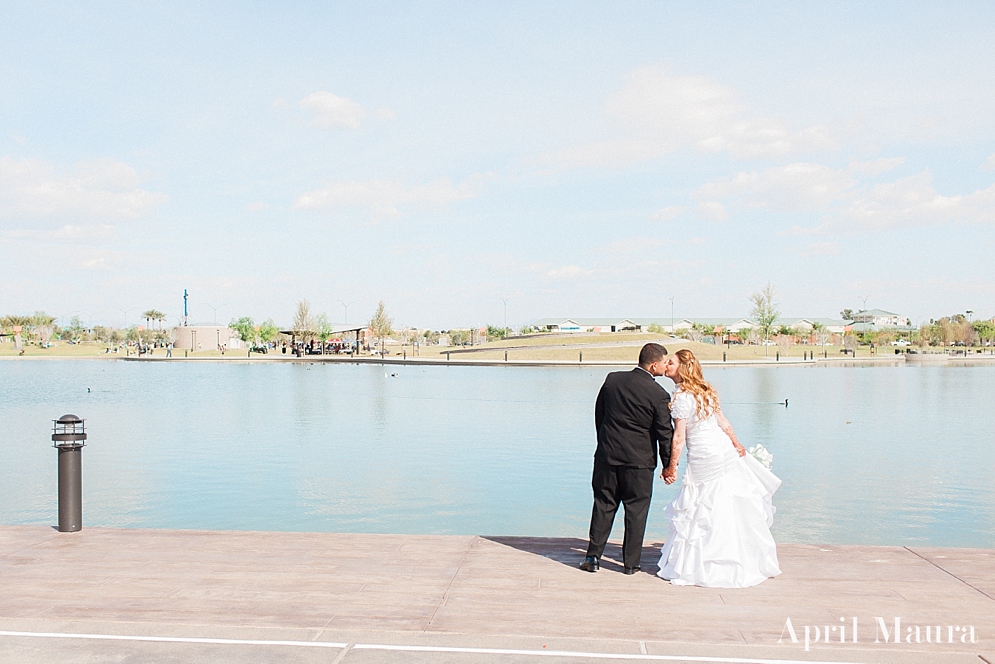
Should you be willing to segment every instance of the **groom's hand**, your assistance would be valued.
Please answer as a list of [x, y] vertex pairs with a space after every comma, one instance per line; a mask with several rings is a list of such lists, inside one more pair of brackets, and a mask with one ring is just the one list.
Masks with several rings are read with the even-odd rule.
[[661, 476], [665, 483], [669, 485], [676, 481], [677, 477], [677, 472], [676, 468], [668, 466], [662, 472]]

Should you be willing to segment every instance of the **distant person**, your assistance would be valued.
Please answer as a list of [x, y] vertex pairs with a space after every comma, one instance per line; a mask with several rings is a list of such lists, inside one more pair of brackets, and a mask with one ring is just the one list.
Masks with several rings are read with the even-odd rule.
[[782, 482], [740, 444], [730, 423], [722, 413], [716, 391], [703, 378], [701, 366], [690, 350], [681, 349], [668, 360], [663, 373], [676, 384], [671, 410], [675, 426], [672, 455], [661, 476], [668, 485], [676, 481], [679, 458], [686, 442], [688, 463], [678, 495], [666, 510], [671, 525], [662, 549], [658, 575], [676, 585], [734, 588], [754, 586], [780, 573], [775, 544], [769, 529], [774, 515], [772, 496]]
[[623, 565], [625, 574], [634, 574], [640, 570], [642, 547], [658, 455], [665, 467], [669, 463], [673, 428], [669, 409], [670, 395], [654, 378], [662, 375], [668, 351], [657, 343], [647, 343], [640, 351], [637, 367], [632, 370], [608, 374], [596, 400], [595, 417], [597, 440], [592, 481], [594, 498], [587, 554], [580, 568], [588, 572], [597, 572], [620, 502], [624, 507]]

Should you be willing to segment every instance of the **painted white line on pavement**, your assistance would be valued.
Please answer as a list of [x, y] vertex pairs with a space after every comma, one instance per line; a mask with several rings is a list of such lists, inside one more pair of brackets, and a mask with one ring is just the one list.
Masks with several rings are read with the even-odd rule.
[[827, 661], [744, 658], [726, 657], [636, 654], [591, 652], [540, 650], [498, 649], [463, 647], [417, 646], [361, 644], [356, 644], [352, 649], [359, 650], [380, 650], [418, 652], [477, 654], [510, 655], [626, 660], [657, 661], [698, 662], [721, 664], [862, 664], [855, 662], [848, 662], [837, 660]]
[[[624, 660], [692, 662], [719, 664], [861, 664], [856, 662], [772, 659], [678, 655], [664, 655], [538, 650], [405, 645], [383, 644], [357, 644], [352, 645], [352, 650], [375, 650], [386, 651], [494, 655], [509, 655]], [[211, 638], [123, 635], [5, 631], [0, 631], [0, 636], [36, 638], [84, 639], [97, 640], [235, 645], [307, 647], [345, 649], [348, 643], [305, 641], [232, 639]]]
[[235, 645], [259, 645], [306, 647], [319, 647], [340, 649], [346, 647], [347, 643], [298, 641], [266, 640], [227, 639], [215, 638], [179, 637], [92, 634], [82, 633], [49, 633], [6, 631], [0, 631], [0, 636], [46, 638], [134, 641]]

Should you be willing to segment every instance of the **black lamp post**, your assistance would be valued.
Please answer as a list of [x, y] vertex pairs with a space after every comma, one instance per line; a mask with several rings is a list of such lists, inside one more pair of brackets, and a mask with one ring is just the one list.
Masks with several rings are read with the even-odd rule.
[[54, 447], [58, 450], [58, 492], [59, 532], [76, 532], [82, 529], [82, 510], [81, 449], [85, 444], [86, 437], [84, 420], [73, 414], [67, 414], [54, 421], [52, 438]]

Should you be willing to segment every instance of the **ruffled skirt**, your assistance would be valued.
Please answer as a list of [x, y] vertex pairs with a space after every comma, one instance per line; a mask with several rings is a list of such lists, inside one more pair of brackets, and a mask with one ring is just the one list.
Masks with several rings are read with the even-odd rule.
[[707, 587], [736, 588], [754, 586], [780, 573], [776, 552], [776, 546], [770, 531], [775, 510], [771, 498], [782, 482], [753, 457], [724, 454], [697, 462], [690, 458], [683, 484], [676, 498], [666, 509], [670, 524], [666, 542], [662, 549], [658, 575], [676, 585], [694, 585]]

